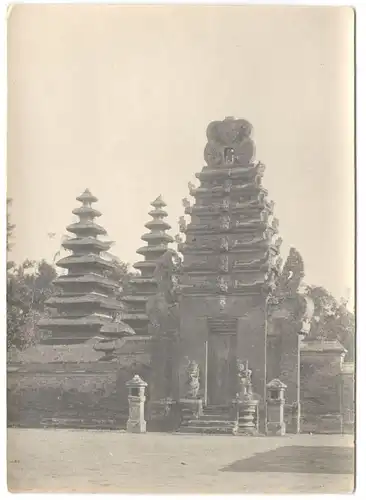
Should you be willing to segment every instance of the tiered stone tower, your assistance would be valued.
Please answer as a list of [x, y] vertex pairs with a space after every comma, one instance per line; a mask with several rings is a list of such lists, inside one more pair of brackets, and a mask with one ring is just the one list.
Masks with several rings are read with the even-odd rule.
[[[182, 351], [181, 382], [182, 388], [185, 379], [183, 359], [197, 360], [203, 374], [205, 369], [205, 342], [208, 341], [207, 395], [209, 405], [228, 404], [237, 392], [237, 359], [249, 361], [252, 371], [253, 389], [263, 402], [265, 390], [267, 296], [273, 284], [280, 265], [278, 258], [281, 240], [278, 236], [278, 220], [273, 217], [274, 203], [267, 201], [267, 192], [261, 184], [265, 166], [254, 159], [255, 146], [251, 138], [252, 127], [247, 121], [231, 118], [213, 122], [207, 128], [207, 143], [204, 154], [207, 165], [196, 176], [200, 182], [200, 187], [190, 186], [190, 194], [196, 199], [192, 206], [184, 199], [185, 213], [191, 215], [191, 222], [187, 225], [181, 217], [180, 228], [187, 240], [178, 247], [185, 258], [181, 286], [182, 297], [180, 306]], [[203, 380], [207, 378], [202, 374], [201, 381], [202, 392]]]
[[65, 249], [71, 251], [71, 255], [61, 259], [56, 264], [60, 267], [67, 270], [67, 274], [59, 277], [54, 282], [60, 292], [46, 301], [46, 305], [53, 309], [57, 310], [57, 315], [40, 321], [39, 325], [41, 329], [51, 332], [51, 337], [43, 342], [51, 344], [73, 344], [82, 343], [99, 334], [101, 327], [107, 323], [112, 321], [117, 311], [121, 310], [121, 304], [113, 298], [114, 290], [120, 285], [105, 277], [106, 272], [113, 268], [114, 264], [101, 257], [100, 253], [109, 250], [110, 243], [99, 240], [97, 236], [106, 234], [106, 229], [95, 223], [94, 219], [102, 214], [92, 207], [92, 203], [97, 202], [97, 198], [87, 189], [76, 199], [83, 205], [73, 210], [73, 214], [79, 217], [79, 221], [68, 226], [67, 230], [76, 236], [65, 241], [62, 245]]
[[142, 274], [131, 279], [133, 289], [131, 294], [123, 298], [128, 307], [128, 312], [123, 314], [121, 319], [131, 326], [138, 335], [148, 335], [148, 326], [149, 320], [146, 311], [146, 305], [149, 297], [157, 292], [157, 284], [154, 275], [157, 260], [168, 250], [168, 244], [174, 241], [172, 237], [165, 232], [172, 227], [164, 220], [168, 214], [163, 208], [167, 206], [160, 195], [156, 200], [151, 203], [153, 209], [148, 213], [153, 219], [145, 224], [144, 226], [151, 231], [145, 234], [140, 238], [148, 244], [136, 250], [138, 254], [143, 255], [145, 259], [134, 264], [134, 268], [140, 271]]

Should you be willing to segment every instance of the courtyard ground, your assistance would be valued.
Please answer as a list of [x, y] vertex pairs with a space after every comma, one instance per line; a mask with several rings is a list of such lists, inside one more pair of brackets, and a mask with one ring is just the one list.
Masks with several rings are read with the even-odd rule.
[[345, 493], [353, 491], [353, 436], [307, 435], [277, 437], [248, 437], [181, 435], [154, 433], [138, 435], [115, 431], [90, 431], [23, 429], [8, 429], [8, 487], [11, 492], [148, 493]]

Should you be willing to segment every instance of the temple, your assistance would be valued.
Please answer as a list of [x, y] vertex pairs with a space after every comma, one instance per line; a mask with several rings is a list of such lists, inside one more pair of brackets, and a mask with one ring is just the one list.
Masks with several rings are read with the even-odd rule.
[[207, 165], [196, 176], [201, 184], [197, 187], [190, 185], [190, 194], [194, 199], [192, 206], [186, 202], [185, 213], [192, 218], [189, 224], [181, 223], [181, 230], [187, 239], [179, 246], [184, 258], [181, 283], [182, 295], [180, 306], [181, 316], [180, 332], [186, 355], [205, 369], [205, 342], [208, 342], [207, 377], [208, 403], [213, 405], [228, 404], [235, 396], [237, 375], [236, 360], [256, 359], [253, 366], [252, 383], [262, 402], [265, 391], [265, 358], [267, 298], [278, 270], [281, 240], [278, 236], [278, 220], [273, 216], [274, 204], [266, 198], [268, 194], [262, 183], [265, 166], [254, 158], [255, 148], [251, 136], [252, 127], [247, 121], [230, 118], [211, 123], [207, 130], [207, 143], [204, 154]]
[[112, 321], [117, 311], [121, 310], [121, 303], [117, 302], [113, 292], [119, 285], [106, 277], [106, 273], [115, 265], [100, 255], [111, 247], [110, 243], [100, 240], [97, 236], [106, 234], [105, 229], [93, 221], [102, 214], [91, 205], [99, 200], [87, 189], [76, 199], [83, 205], [73, 210], [73, 214], [78, 217], [79, 221], [67, 226], [67, 231], [76, 235], [61, 243], [65, 250], [71, 251], [70, 255], [59, 260], [55, 265], [66, 270], [68, 274], [59, 276], [54, 282], [59, 291], [57, 295], [48, 299], [45, 304], [58, 313], [40, 321], [39, 326], [52, 334], [43, 343], [66, 345], [82, 343], [98, 335], [102, 327], [107, 323]]
[[128, 311], [123, 315], [123, 319], [127, 324], [131, 326], [138, 335], [148, 335], [148, 329], [149, 319], [146, 311], [146, 307], [149, 296], [154, 295], [157, 290], [157, 286], [154, 275], [157, 260], [167, 251], [169, 243], [173, 242], [173, 238], [165, 232], [172, 227], [164, 220], [168, 214], [164, 209], [166, 204], [160, 196], [151, 203], [152, 209], [149, 214], [153, 219], [144, 225], [150, 231], [144, 234], [141, 238], [147, 244], [137, 250], [137, 253], [144, 256], [144, 260], [134, 264], [134, 268], [140, 271], [140, 276], [133, 277], [131, 280], [132, 288], [132, 294], [124, 296], [124, 301], [128, 307]]
[[[183, 200], [184, 214], [179, 218], [178, 253], [168, 246], [173, 242], [162, 196], [152, 202], [151, 220], [144, 225], [149, 231], [140, 238], [146, 243], [136, 251], [145, 258], [133, 265], [139, 274], [130, 279], [131, 290], [119, 302], [115, 297], [116, 284], [107, 276], [115, 265], [101, 256], [111, 245], [97, 238], [106, 231], [93, 220], [101, 214], [91, 205], [98, 200], [87, 190], [77, 198], [83, 205], [72, 212], [81, 219], [66, 229], [75, 235], [62, 244], [72, 254], [56, 263], [68, 272], [55, 280], [59, 293], [46, 302], [55, 313], [40, 322], [41, 328], [51, 333], [45, 342], [57, 349], [62, 345], [93, 343], [93, 348], [89, 358], [73, 359], [73, 363], [54, 361], [48, 363], [50, 390], [38, 390], [43, 414], [53, 414], [61, 396], [71, 393], [78, 416], [84, 406], [83, 423], [88, 420], [91, 407], [100, 417], [98, 427], [104, 426], [108, 415], [114, 423], [107, 426], [120, 428], [126, 425], [129, 381], [137, 374], [145, 381], [147, 430], [173, 430], [178, 432], [247, 435], [294, 432], [352, 432], [354, 414], [353, 363], [344, 363], [346, 351], [338, 340], [327, 341], [314, 334], [314, 305], [304, 281], [305, 267], [299, 252], [293, 247], [284, 263], [280, 255], [282, 241], [274, 207], [263, 184], [265, 166], [256, 159], [251, 124], [245, 120], [229, 117], [209, 124], [204, 152], [205, 165], [196, 175], [197, 185], [189, 184], [189, 197]], [[32, 365], [33, 376], [13, 374], [17, 390], [24, 385], [22, 392], [25, 402], [31, 377], [35, 377], [37, 388], [42, 386], [34, 374], [45, 370], [44, 365]], [[68, 390], [72, 379], [79, 390]], [[68, 406], [58, 411], [67, 417]]]

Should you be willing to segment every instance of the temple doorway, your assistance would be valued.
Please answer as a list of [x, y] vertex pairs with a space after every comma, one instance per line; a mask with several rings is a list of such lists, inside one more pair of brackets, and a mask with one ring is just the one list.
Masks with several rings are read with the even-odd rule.
[[236, 335], [230, 334], [211, 333], [208, 342], [207, 371], [207, 393], [209, 405], [225, 405], [230, 403], [235, 396], [236, 392]]

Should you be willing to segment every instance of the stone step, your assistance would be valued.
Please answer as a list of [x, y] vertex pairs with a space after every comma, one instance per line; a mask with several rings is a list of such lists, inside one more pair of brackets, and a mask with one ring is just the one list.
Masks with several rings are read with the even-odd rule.
[[215, 410], [224, 411], [228, 411], [229, 407], [228, 405], [206, 405], [208, 406], [204, 406], [204, 410]]
[[204, 413], [201, 417], [200, 415], [200, 419], [206, 420], [217, 421], [232, 421], [232, 417], [228, 414], [208, 414]]
[[203, 418], [199, 418], [201, 419], [194, 420], [190, 420], [184, 423], [184, 425], [195, 427], [221, 427], [235, 427], [236, 423], [230, 420], [207, 420]]
[[116, 429], [124, 427], [122, 423], [115, 420], [109, 419], [91, 419], [69, 418], [43, 418], [40, 423], [44, 427], [50, 427], [74, 429]]
[[181, 427], [176, 433], [183, 434], [203, 434], [226, 435], [236, 435], [236, 428], [229, 426], [222, 427], [212, 426], [208, 427], [202, 426], [189, 426], [185, 427]]

